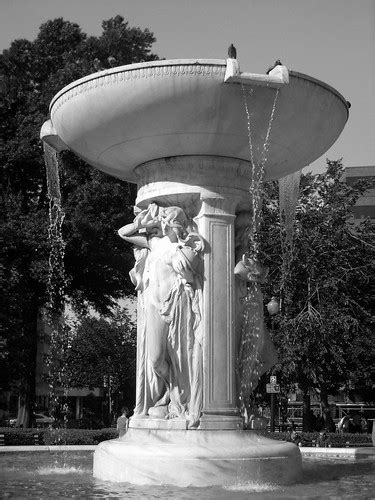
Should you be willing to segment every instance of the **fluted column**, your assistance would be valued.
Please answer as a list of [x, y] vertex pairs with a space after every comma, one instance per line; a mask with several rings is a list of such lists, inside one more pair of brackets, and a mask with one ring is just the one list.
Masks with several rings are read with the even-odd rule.
[[234, 262], [234, 226], [236, 198], [230, 197], [214, 197], [209, 198], [203, 197], [200, 213], [195, 219], [198, 225], [199, 231], [209, 244], [209, 248], [204, 258], [205, 279], [203, 292], [204, 352], [203, 414], [201, 420], [200, 428], [219, 429], [239, 428], [241, 420], [238, 416], [237, 401], [235, 381], [235, 343]]

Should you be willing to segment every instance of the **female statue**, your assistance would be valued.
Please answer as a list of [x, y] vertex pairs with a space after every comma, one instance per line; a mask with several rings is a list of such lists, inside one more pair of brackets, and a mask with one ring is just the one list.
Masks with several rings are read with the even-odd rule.
[[125, 240], [133, 244], [136, 262], [130, 276], [138, 291], [138, 324], [137, 399], [134, 415], [161, 418], [174, 418], [179, 417], [189, 420], [189, 426], [197, 426], [202, 406], [202, 342], [200, 309], [202, 285], [202, 260], [200, 255], [204, 248], [203, 241], [199, 234], [193, 231], [193, 223], [179, 207], [160, 207], [153, 202], [147, 209], [140, 212], [132, 222], [119, 230], [119, 235]]

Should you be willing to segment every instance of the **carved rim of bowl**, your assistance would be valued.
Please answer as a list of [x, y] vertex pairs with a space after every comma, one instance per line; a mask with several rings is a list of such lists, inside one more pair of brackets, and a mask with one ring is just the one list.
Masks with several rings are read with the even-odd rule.
[[[74, 95], [67, 96], [66, 94], [72, 94], [76, 95], [80, 92], [79, 87], [91, 88], [121, 81], [127, 81], [153, 77], [164, 77], [186, 75], [197, 75], [224, 78], [226, 67], [226, 59], [175, 59], [173, 60], [166, 60], [145, 62], [121, 66], [108, 69], [88, 75], [71, 83], [58, 92], [53, 98], [50, 104], [50, 113], [56, 104], [64, 95], [68, 98]], [[293, 78], [297, 78], [308, 81], [322, 87], [335, 95], [342, 101], [349, 115], [349, 106], [347, 101], [336, 89], [325, 83], [308, 75], [290, 70], [289, 75]]]

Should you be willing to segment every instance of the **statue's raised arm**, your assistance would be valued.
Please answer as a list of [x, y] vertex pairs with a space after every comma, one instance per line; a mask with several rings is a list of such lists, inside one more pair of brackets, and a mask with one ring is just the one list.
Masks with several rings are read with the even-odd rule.
[[139, 212], [132, 223], [127, 224], [118, 230], [118, 233], [121, 238], [136, 246], [144, 248], [150, 248], [149, 241], [150, 238], [155, 236], [160, 237], [162, 236], [161, 225], [159, 214], [159, 206], [153, 203], [145, 210]]

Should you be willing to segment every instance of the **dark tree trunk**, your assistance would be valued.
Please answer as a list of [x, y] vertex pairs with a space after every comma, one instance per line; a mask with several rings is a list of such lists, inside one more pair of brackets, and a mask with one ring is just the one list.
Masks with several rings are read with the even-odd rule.
[[310, 395], [308, 391], [304, 391], [303, 396], [303, 419], [302, 428], [303, 432], [313, 432], [314, 428], [313, 414], [311, 410], [311, 404]]
[[38, 313], [37, 298], [35, 297], [30, 302], [28, 310], [24, 312], [24, 332], [25, 344], [24, 363], [23, 372], [21, 376], [21, 380], [19, 396], [19, 405], [16, 426], [26, 428], [32, 426], [32, 421], [35, 403], [36, 389], [36, 366], [37, 348], [38, 336], [37, 325]]
[[324, 424], [324, 429], [328, 431], [329, 432], [335, 432], [336, 428], [330, 412], [330, 410], [328, 402], [328, 394], [326, 391], [322, 390], [320, 394], [321, 403], [322, 417]]

